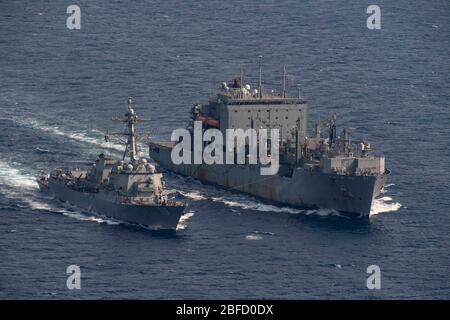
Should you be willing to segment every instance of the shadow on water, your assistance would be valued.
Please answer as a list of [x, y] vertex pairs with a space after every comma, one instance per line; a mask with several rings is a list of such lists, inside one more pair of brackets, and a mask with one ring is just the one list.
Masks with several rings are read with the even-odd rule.
[[[251, 202], [250, 207], [242, 209], [236, 206], [236, 210], [243, 210], [257, 214], [272, 214], [271, 223], [278, 223], [274, 220], [282, 221], [280, 215], [286, 215], [293, 224], [321, 231], [334, 231], [358, 234], [368, 234], [378, 229], [375, 224], [376, 220], [375, 216], [367, 217], [369, 216], [361, 217], [351, 213], [345, 213], [324, 209], [317, 209], [294, 207], [287, 207], [283, 204], [263, 199], [234, 190], [207, 183], [166, 170], [160, 167], [166, 178], [173, 186], [176, 189], [186, 189], [187, 185], [189, 190], [197, 191], [204, 197], [203, 200], [208, 201], [226, 194], [225, 200], [247, 203], [245, 202]], [[272, 206], [277, 209], [290, 211], [292, 208], [292, 212], [280, 211], [261, 210], [250, 208], [254, 203], [264, 205]]]
[[[82, 223], [87, 227], [84, 228], [92, 228], [96, 226], [105, 226], [106, 230], [111, 231], [121, 237], [127, 234], [131, 234], [134, 236], [138, 236], [151, 237], [157, 239], [182, 239], [184, 235], [175, 230], [165, 229], [153, 229], [140, 225], [133, 224], [118, 220], [102, 215], [96, 214], [92, 212], [86, 211], [80, 208], [50, 197], [41, 197], [40, 200], [46, 200], [46, 202], [55, 207], [46, 207], [38, 209], [30, 209], [33, 211], [38, 211], [49, 214], [49, 216], [56, 214], [62, 218], [75, 222]], [[19, 209], [23, 210], [23, 206], [17, 205]], [[14, 210], [15, 203], [13, 204], [10, 210]]]
[[162, 230], [150, 229], [143, 226], [122, 223], [116, 226], [129, 230], [135, 234], [137, 234], [145, 236], [149, 236], [153, 238], [166, 239], [179, 239], [183, 237], [180, 233], [175, 230], [166, 230], [168, 229]]
[[[96, 223], [98, 225], [102, 225], [108, 228], [108, 230], [113, 230], [114, 233], [123, 235], [128, 234], [132, 234], [133, 236], [137, 236], [150, 237], [156, 239], [180, 239], [184, 236], [175, 230], [165, 229], [152, 229], [142, 225], [138, 225], [125, 222], [110, 218], [106, 216], [93, 214], [93, 213], [85, 211], [80, 211], [80, 213], [88, 218], [90, 217], [94, 217], [102, 219], [106, 219], [107, 221], [111, 221], [115, 224], [104, 223], [106, 222]], [[79, 221], [88, 223], [93, 221], [81, 219], [75, 219]]]
[[297, 223], [312, 229], [319, 229], [322, 231], [340, 231], [354, 233], [366, 234], [372, 232], [374, 229], [374, 219], [367, 217], [362, 218], [341, 216], [342, 215], [332, 215], [299, 214], [295, 215], [291, 215], [291, 219]]

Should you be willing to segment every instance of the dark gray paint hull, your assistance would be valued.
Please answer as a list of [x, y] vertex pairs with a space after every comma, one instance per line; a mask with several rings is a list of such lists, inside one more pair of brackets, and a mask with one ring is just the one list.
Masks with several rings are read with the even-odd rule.
[[66, 188], [63, 183], [59, 183], [49, 180], [48, 186], [44, 185], [38, 180], [39, 187], [42, 191], [60, 200], [68, 202], [86, 211], [115, 219], [128, 223], [143, 226], [155, 230], [171, 230], [175, 231], [181, 216], [184, 210], [185, 206], [159, 205], [142, 205], [120, 204], [104, 200], [94, 193], [85, 193]]
[[262, 199], [301, 208], [323, 208], [336, 210], [354, 216], [369, 216], [373, 199], [378, 196], [387, 179], [388, 173], [376, 176], [352, 176], [314, 172], [300, 168], [296, 168], [291, 176], [282, 176], [278, 175], [268, 176], [262, 176], [258, 166], [254, 165], [174, 165], [171, 160], [171, 148], [159, 143], [150, 143], [150, 156], [164, 168], [186, 176], [191, 176], [201, 181], [255, 196]]

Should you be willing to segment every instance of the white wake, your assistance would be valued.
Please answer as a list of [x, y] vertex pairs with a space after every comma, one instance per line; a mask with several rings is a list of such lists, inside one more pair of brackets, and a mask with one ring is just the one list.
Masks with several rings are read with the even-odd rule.
[[394, 201], [391, 197], [385, 196], [378, 199], [373, 200], [371, 209], [370, 216], [376, 215], [382, 213], [397, 211], [403, 206], [399, 203]]
[[16, 164], [12, 163], [8, 163], [0, 160], [0, 185], [4, 186], [3, 190], [7, 192], [8, 187], [17, 188], [26, 190], [30, 190], [30, 191], [38, 189], [38, 186], [34, 176], [27, 174], [22, 173], [19, 169], [12, 167]]
[[187, 223], [189, 219], [193, 216], [194, 216], [194, 212], [190, 211], [192, 212], [186, 212], [186, 213], [182, 215], [176, 228], [177, 232], [179, 230], [183, 230], [187, 227]]

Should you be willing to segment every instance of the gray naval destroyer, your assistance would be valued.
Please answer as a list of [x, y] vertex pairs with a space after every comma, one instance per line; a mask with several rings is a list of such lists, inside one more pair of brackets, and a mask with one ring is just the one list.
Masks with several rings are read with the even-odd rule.
[[[186, 205], [182, 202], [169, 199], [164, 191], [164, 184], [161, 173], [157, 173], [155, 167], [144, 159], [140, 159], [138, 155], [139, 151], [137, 143], [136, 125], [138, 118], [131, 105], [131, 98], [128, 98], [128, 111], [123, 119], [115, 119], [126, 124], [128, 131], [119, 135], [124, 135], [127, 139], [122, 160], [112, 159], [100, 153], [91, 170], [78, 168], [66, 169], [56, 169], [49, 174], [37, 179], [38, 185], [42, 191], [62, 201], [68, 202], [89, 212], [100, 215], [109, 217], [132, 224], [159, 230], [175, 230]], [[125, 161], [128, 155], [129, 160]]]
[[329, 119], [315, 123], [315, 131], [311, 136], [307, 132], [308, 102], [299, 95], [294, 97], [286, 95], [286, 72], [284, 68], [283, 90], [278, 92], [263, 90], [260, 65], [259, 76], [259, 85], [253, 89], [243, 81], [243, 73], [230, 83], [223, 83], [220, 92], [204, 104], [195, 104], [192, 108], [192, 123], [187, 127], [192, 133], [194, 121], [202, 121], [202, 131], [211, 128], [218, 128], [225, 137], [225, 129], [276, 128], [280, 129], [279, 160], [279, 172], [272, 176], [261, 176], [258, 164], [248, 164], [248, 157], [245, 164], [183, 164], [175, 165], [171, 160], [171, 152], [174, 142], [150, 142], [149, 148], [150, 156], [164, 168], [182, 175], [193, 177], [201, 181], [234, 191], [245, 193], [270, 202], [302, 208], [321, 208], [332, 209], [350, 216], [366, 217], [370, 215], [372, 202], [380, 193], [391, 171], [385, 169], [385, 157], [371, 155], [370, 143], [363, 140], [352, 140], [350, 128], [344, 128], [341, 135], [337, 135], [335, 114]]

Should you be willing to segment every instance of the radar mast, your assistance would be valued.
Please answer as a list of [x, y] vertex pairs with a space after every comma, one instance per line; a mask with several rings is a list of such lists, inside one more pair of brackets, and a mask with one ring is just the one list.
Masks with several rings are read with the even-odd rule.
[[125, 143], [125, 150], [123, 156], [123, 161], [128, 154], [132, 163], [138, 162], [139, 158], [139, 148], [137, 144], [137, 132], [136, 127], [137, 121], [142, 121], [142, 119], [139, 119], [132, 107], [132, 98], [128, 96], [128, 111], [123, 118], [114, 118], [111, 120], [125, 123], [127, 126], [127, 132], [119, 133], [107, 133], [105, 136], [105, 141], [108, 142], [110, 135], [123, 136], [127, 139]]
[[128, 152], [130, 157], [131, 162], [136, 162], [138, 159], [138, 154], [137, 139], [136, 128], [137, 116], [134, 110], [131, 105], [132, 105], [132, 98], [128, 96], [128, 112], [125, 116], [127, 117], [125, 121], [126, 121], [128, 129], [128, 139], [124, 156], [125, 157], [126, 152]]

